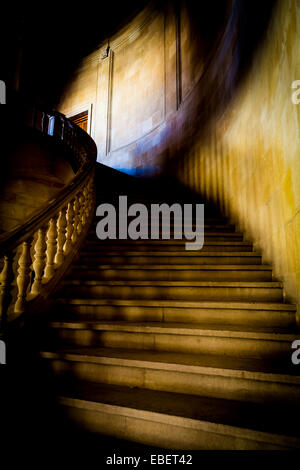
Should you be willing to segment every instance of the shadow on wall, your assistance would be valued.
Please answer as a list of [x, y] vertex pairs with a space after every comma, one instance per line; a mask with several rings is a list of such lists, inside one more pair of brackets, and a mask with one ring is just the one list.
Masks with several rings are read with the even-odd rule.
[[219, 205], [245, 235], [250, 240], [254, 240], [256, 248], [262, 250], [264, 262], [273, 264], [276, 277], [284, 281], [286, 300], [298, 303], [298, 321], [300, 309], [300, 162], [299, 158], [300, 146], [300, 107], [292, 102], [292, 81], [299, 79], [300, 3], [296, 0], [288, 0], [276, 4], [266, 36], [249, 65], [247, 73], [243, 70], [242, 78], [237, 89], [224, 113], [216, 114], [214, 121], [203, 134], [192, 140], [190, 147], [185, 147], [184, 158], [174, 159], [174, 171], [183, 182]]
[[250, 2], [242, 0], [232, 0], [227, 11], [226, 21], [210, 54], [207, 59], [205, 69], [199, 80], [186, 96], [173, 120], [169, 135], [165, 164], [168, 172], [173, 170], [169, 168], [180, 166], [188, 155], [190, 150], [196, 142], [203, 141], [206, 146], [211, 140], [211, 135], [215, 134], [220, 119], [231, 107], [246, 81], [253, 62], [265, 43], [268, 28], [277, 0], [268, 0], [262, 3], [257, 0]]

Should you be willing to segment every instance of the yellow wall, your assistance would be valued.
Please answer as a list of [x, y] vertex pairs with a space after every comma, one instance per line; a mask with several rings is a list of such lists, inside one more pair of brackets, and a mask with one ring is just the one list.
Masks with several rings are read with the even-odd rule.
[[224, 116], [218, 119], [210, 135], [194, 144], [180, 167], [179, 177], [188, 185], [218, 203], [245, 234], [247, 238], [254, 241], [257, 248], [262, 250], [264, 261], [273, 264], [276, 277], [285, 281], [286, 299], [298, 302], [298, 316], [300, 311], [300, 105], [293, 104], [291, 98], [292, 92], [291, 85], [293, 81], [300, 78], [300, 0], [280, 0], [273, 15], [266, 39], [253, 63], [249, 74]]
[[[300, 224], [299, 220], [300, 184], [300, 106], [291, 102], [291, 83], [300, 78], [300, 0], [278, 0], [266, 37], [259, 45], [252, 64], [239, 88], [234, 86], [235, 48], [239, 40], [236, 28], [230, 21], [231, 0], [224, 0], [222, 5], [228, 9], [223, 24], [215, 34], [215, 43], [206, 43], [201, 36], [186, 6], [190, 3], [182, 0], [179, 16], [172, 1], [160, 9], [150, 7], [139, 14], [134, 21], [109, 40], [109, 55], [105, 55], [107, 41], [82, 62], [62, 97], [60, 111], [68, 115], [89, 106], [92, 110], [91, 133], [98, 147], [98, 161], [115, 168], [129, 170], [166, 167], [174, 169], [181, 181], [220, 205], [222, 209], [263, 253], [264, 261], [273, 264], [276, 277], [285, 281], [287, 299], [298, 303], [300, 313]], [[231, 90], [231, 101], [226, 98], [226, 91]]]

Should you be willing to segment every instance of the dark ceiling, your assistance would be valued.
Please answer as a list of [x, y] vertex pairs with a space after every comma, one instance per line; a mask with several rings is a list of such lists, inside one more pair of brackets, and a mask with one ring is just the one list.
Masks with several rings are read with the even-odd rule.
[[[33, 1], [23, 2], [18, 4], [12, 0], [4, 2], [6, 11], [2, 11], [0, 35], [1, 59], [0, 79], [5, 80], [8, 86], [8, 95], [13, 86], [19, 50], [23, 51], [20, 71], [21, 81], [21, 91], [28, 102], [43, 102], [52, 107], [57, 104], [62, 91], [68, 79], [82, 58], [96, 48], [102, 41], [116, 32], [148, 4], [150, 0], [127, 0], [122, 2], [81, 0], [70, 2], [63, 0]], [[261, 34], [265, 31], [272, 7], [276, 0], [233, 0], [234, 3], [241, 5], [239, 36], [240, 40], [240, 62], [246, 66], [250, 64], [251, 55], [261, 42]], [[224, 19], [224, 9], [230, 0], [182, 0], [192, 8], [192, 16], [195, 22], [195, 28], [209, 39], [211, 35], [215, 36]], [[162, 6], [166, 0], [157, 0], [158, 5]], [[180, 0], [169, 0], [176, 3]]]
[[89, 53], [102, 41], [129, 22], [150, 0], [127, 0], [122, 2], [81, 0], [69, 2], [64, 0], [37, 1], [29, 1], [18, 4], [6, 2], [5, 21], [1, 31], [1, 43], [4, 48], [1, 54], [2, 58], [2, 67], [0, 79], [4, 79], [8, 84], [12, 84], [19, 50], [22, 49], [22, 83], [28, 100], [47, 102], [52, 105], [56, 103], [64, 84], [82, 57]]

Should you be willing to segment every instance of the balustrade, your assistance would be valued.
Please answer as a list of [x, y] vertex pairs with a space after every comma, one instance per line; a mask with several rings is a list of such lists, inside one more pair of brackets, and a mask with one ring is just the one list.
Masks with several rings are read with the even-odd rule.
[[0, 334], [4, 331], [10, 318], [14, 319], [30, 311], [35, 301], [45, 299], [49, 296], [68, 267], [83, 240], [91, 221], [94, 205], [94, 168], [96, 157], [96, 146], [90, 137], [83, 131], [65, 118], [62, 114], [55, 112], [46, 112], [31, 109], [28, 116], [30, 126], [43, 133], [55, 137], [64, 142], [73, 153], [79, 166], [79, 170], [70, 185], [65, 187], [50, 204], [45, 204], [30, 220], [25, 222], [11, 233], [0, 235], [1, 266], [2, 270], [0, 276]]

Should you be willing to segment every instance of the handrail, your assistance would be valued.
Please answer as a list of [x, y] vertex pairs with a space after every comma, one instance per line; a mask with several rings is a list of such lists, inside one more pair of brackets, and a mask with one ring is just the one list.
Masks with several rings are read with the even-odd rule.
[[28, 220], [17, 226], [13, 231], [0, 235], [0, 255], [3, 267], [0, 276], [0, 335], [4, 333], [9, 322], [41, 307], [54, 289], [74, 258], [91, 222], [95, 201], [94, 173], [97, 151], [96, 145], [89, 135], [70, 121], [62, 114], [56, 111], [48, 111], [33, 107], [26, 109], [26, 125], [64, 145], [75, 160], [77, 168], [76, 174], [72, 181], [61, 190], [54, 199], [43, 204], [41, 208], [34, 212]]

